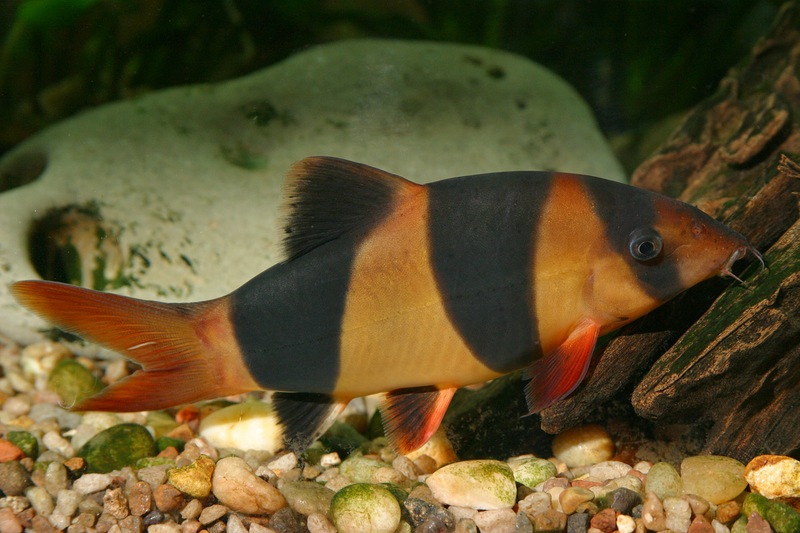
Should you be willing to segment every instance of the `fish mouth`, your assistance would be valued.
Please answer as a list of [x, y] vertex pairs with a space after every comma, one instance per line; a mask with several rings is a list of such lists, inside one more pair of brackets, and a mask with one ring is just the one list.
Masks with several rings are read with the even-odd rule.
[[730, 277], [736, 280], [746, 287], [746, 283], [734, 274], [731, 271], [733, 264], [740, 259], [744, 258], [747, 252], [751, 252], [761, 264], [762, 272], [766, 266], [762, 256], [753, 246], [747, 244], [735, 250], [728, 259], [724, 265], [719, 271], [719, 274], [725, 277]]

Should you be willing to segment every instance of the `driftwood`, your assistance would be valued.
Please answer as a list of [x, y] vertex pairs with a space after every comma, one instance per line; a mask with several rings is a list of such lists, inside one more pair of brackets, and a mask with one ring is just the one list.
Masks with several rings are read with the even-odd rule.
[[634, 172], [633, 184], [678, 198], [699, 207], [743, 234], [765, 256], [767, 270], [754, 261], [739, 275], [746, 284], [715, 279], [700, 285], [626, 328], [599, 350], [593, 372], [577, 393], [542, 413], [542, 428], [553, 433], [575, 425], [607, 400], [629, 394], [636, 414], [659, 423], [705, 424], [710, 427], [705, 436], [705, 452], [724, 454], [746, 460], [759, 453], [789, 453], [800, 448], [800, 228], [798, 202], [800, 195], [800, 126], [800, 6], [792, 2], [783, 7], [769, 34], [758, 43], [748, 58], [728, 73], [715, 94], [692, 110], [663, 146]]

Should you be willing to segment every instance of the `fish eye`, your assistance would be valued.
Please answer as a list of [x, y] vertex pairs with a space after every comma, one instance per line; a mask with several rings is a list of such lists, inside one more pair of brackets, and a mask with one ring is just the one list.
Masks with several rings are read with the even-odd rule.
[[662, 247], [662, 241], [660, 236], [656, 230], [650, 227], [641, 227], [632, 231], [629, 237], [629, 250], [634, 259], [641, 262], [649, 261], [656, 258], [661, 253]]

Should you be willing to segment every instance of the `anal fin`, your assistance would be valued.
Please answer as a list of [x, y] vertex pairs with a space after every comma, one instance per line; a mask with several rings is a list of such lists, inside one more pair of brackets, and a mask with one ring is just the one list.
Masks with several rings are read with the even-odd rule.
[[405, 454], [417, 449], [427, 442], [438, 428], [450, 402], [457, 388], [440, 389], [433, 387], [420, 387], [418, 388], [400, 389], [392, 391], [386, 394], [381, 409], [383, 417], [383, 425], [391, 446], [399, 453]]
[[349, 400], [339, 399], [329, 395], [316, 393], [291, 393], [277, 392], [272, 395], [271, 401], [283, 429], [284, 445], [299, 454], [324, 433], [341, 413], [347, 404]]
[[584, 378], [588, 369], [600, 330], [599, 324], [588, 318], [583, 318], [562, 344], [556, 349], [541, 359], [531, 364], [525, 373], [525, 377], [532, 379], [525, 387], [526, 399], [530, 414], [537, 413], [561, 400], [575, 390]]

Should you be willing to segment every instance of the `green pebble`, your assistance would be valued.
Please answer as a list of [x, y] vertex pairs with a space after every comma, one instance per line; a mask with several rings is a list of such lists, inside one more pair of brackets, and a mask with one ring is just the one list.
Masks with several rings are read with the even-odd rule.
[[175, 447], [179, 453], [183, 451], [185, 446], [185, 442], [181, 439], [174, 438], [163, 436], [156, 440], [156, 445], [159, 453], [163, 451], [167, 448], [171, 446]]
[[402, 507], [403, 504], [408, 497], [408, 493], [403, 489], [397, 485], [392, 483], [380, 483], [379, 485], [387, 489], [395, 498]]
[[766, 518], [769, 501], [767, 498], [757, 493], [750, 493], [745, 499], [742, 505], [741, 514], [745, 518], [750, 516], [753, 512], [757, 512], [762, 517]]
[[133, 468], [137, 470], [156, 466], [167, 465], [174, 467], [176, 467], [176, 463], [175, 460], [167, 457], [146, 457], [136, 461], [136, 462]]
[[6, 438], [13, 444], [20, 448], [26, 456], [35, 459], [39, 454], [39, 447], [38, 442], [34, 435], [26, 431], [11, 431], [7, 433]]
[[794, 533], [800, 531], [800, 514], [791, 507], [781, 502], [769, 502], [766, 513], [766, 518], [776, 533]]
[[646, 477], [645, 486], [645, 492], [654, 492], [662, 501], [667, 497], [679, 497], [682, 493], [682, 481], [676, 470], [671, 464], [664, 462], [659, 462], [651, 467]]
[[369, 458], [358, 455], [354, 455], [344, 460], [339, 466], [339, 470], [341, 475], [356, 483], [369, 483], [373, 475], [379, 468], [386, 467], [390, 467], [390, 465], [380, 460]]
[[57, 393], [65, 406], [69, 407], [86, 398], [94, 395], [101, 391], [104, 387], [101, 381], [85, 367], [73, 359], [61, 359], [52, 370], [48, 379], [47, 388]]
[[132, 466], [140, 459], [157, 455], [157, 449], [153, 438], [144, 426], [132, 423], [124, 423], [109, 428], [99, 433], [83, 445], [77, 454], [86, 460], [88, 473], [107, 473], [128, 466]]
[[508, 462], [511, 468], [516, 482], [527, 487], [532, 488], [552, 477], [556, 477], [557, 471], [556, 466], [548, 460], [534, 457], [527, 457], [523, 458], [516, 458]]
[[348, 455], [361, 446], [369, 442], [368, 439], [359, 433], [350, 425], [342, 422], [336, 421], [325, 433], [320, 440], [325, 446], [337, 452], [343, 457]]
[[401, 509], [394, 496], [383, 486], [364, 483], [356, 483], [343, 488], [336, 493], [331, 502], [331, 519], [337, 530], [352, 533], [394, 533], [401, 521]]
[[746, 533], [747, 517], [743, 516], [736, 520], [736, 521], [731, 528], [731, 533]]

